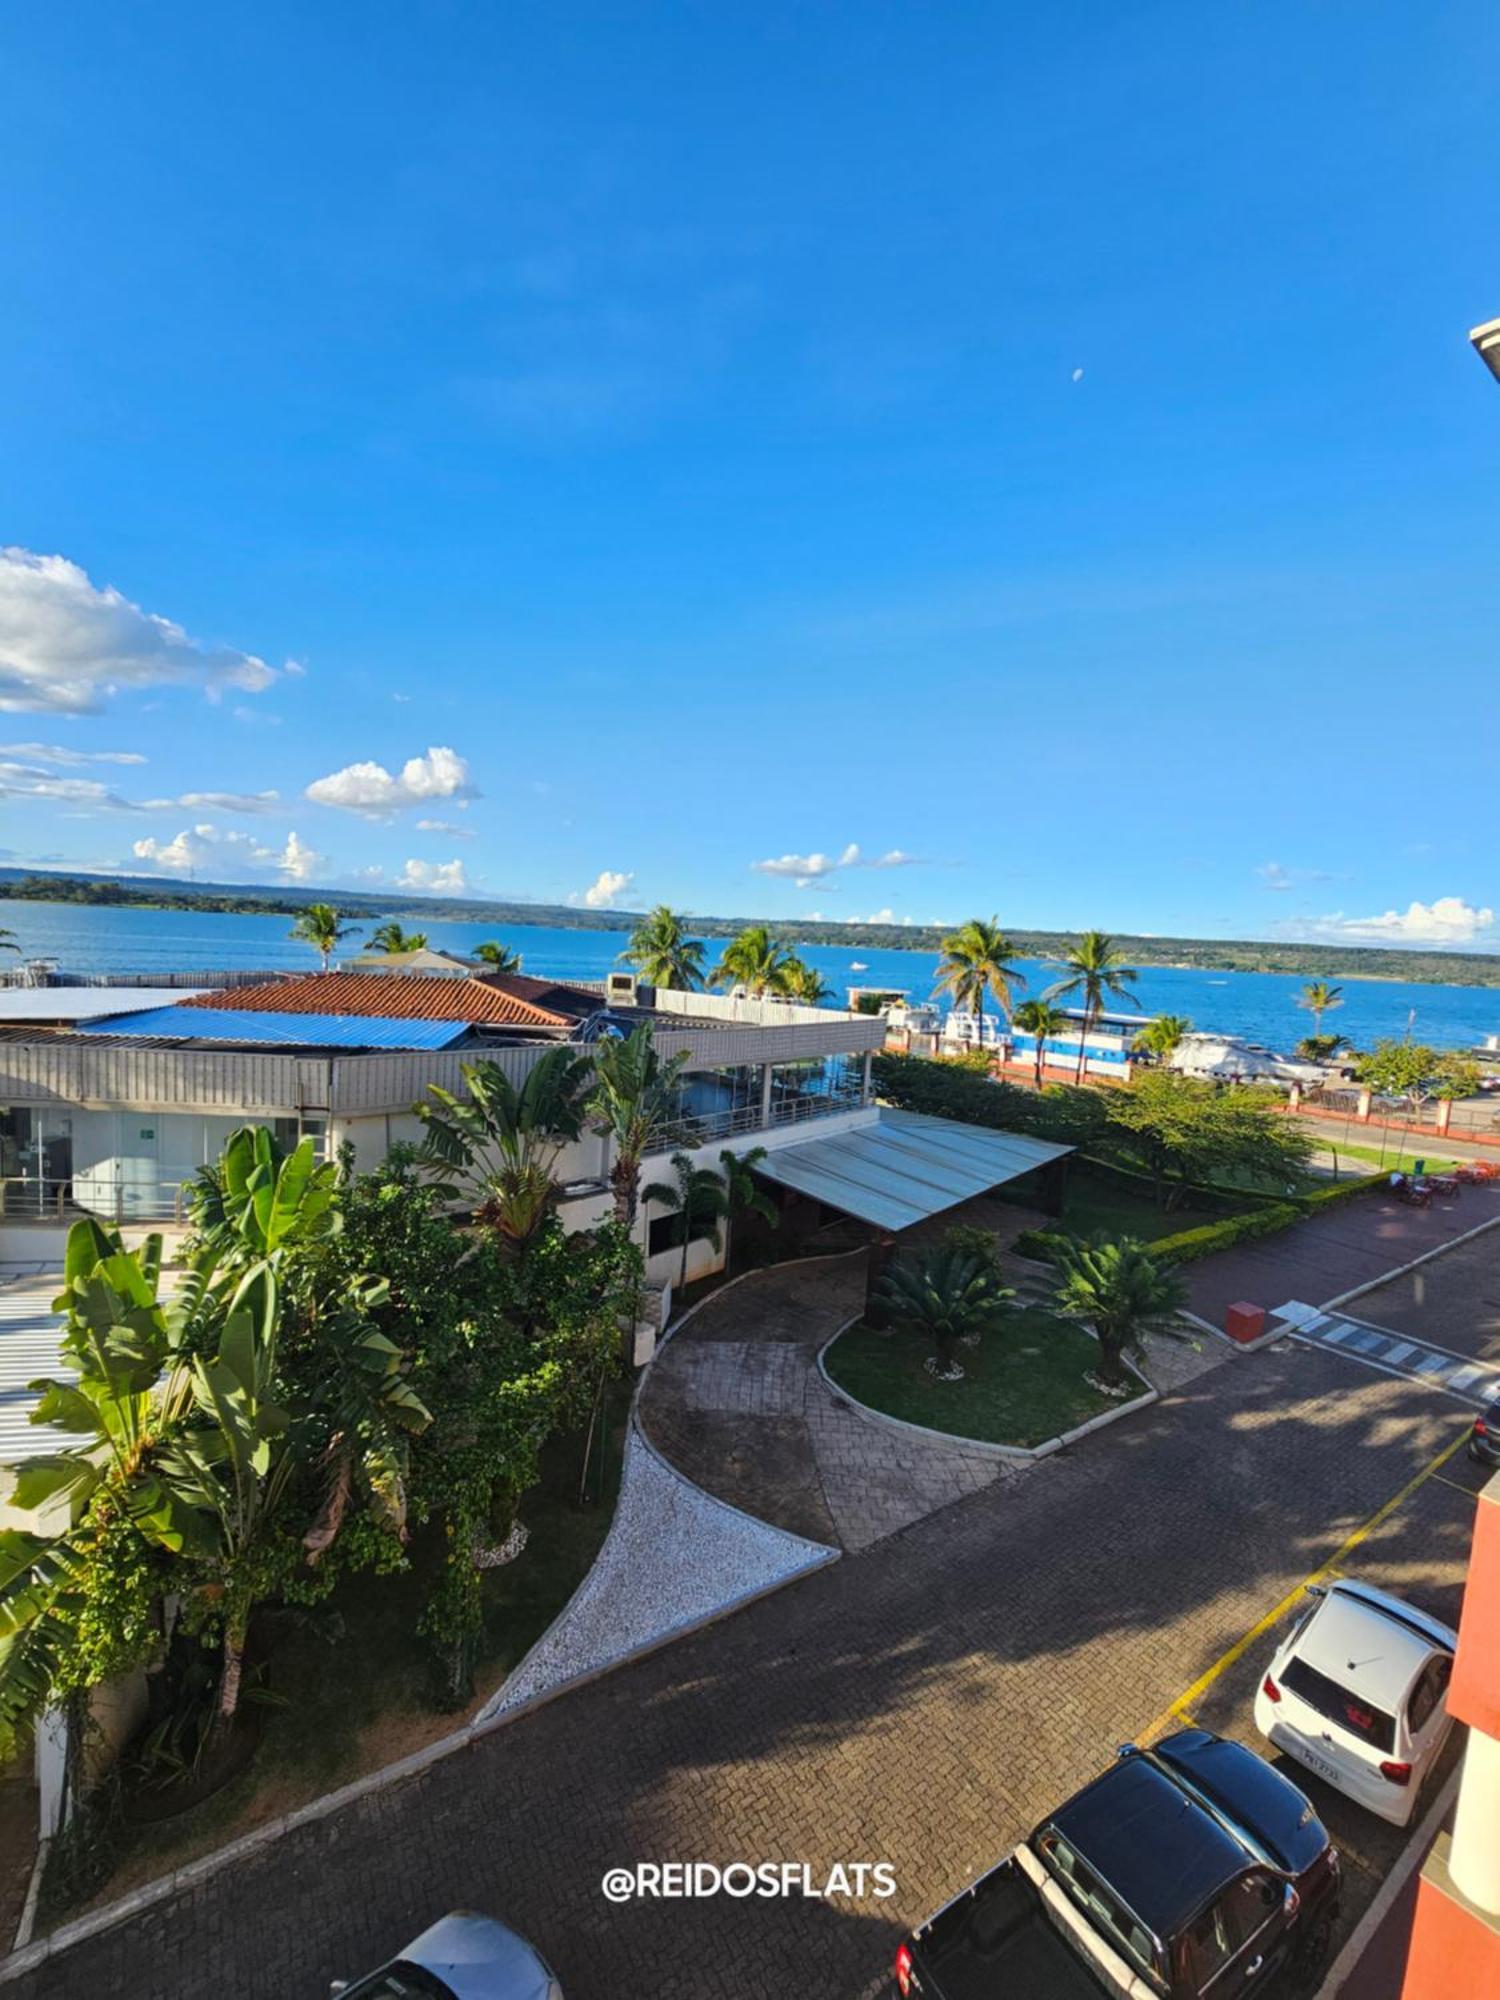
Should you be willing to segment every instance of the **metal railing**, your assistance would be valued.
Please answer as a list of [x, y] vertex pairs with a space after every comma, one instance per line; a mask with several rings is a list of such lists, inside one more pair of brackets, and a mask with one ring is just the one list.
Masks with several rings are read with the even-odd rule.
[[0, 1178], [0, 1223], [37, 1222], [69, 1223], [84, 1214], [112, 1223], [159, 1222], [181, 1224], [187, 1221], [190, 1181], [138, 1181], [114, 1182], [85, 1174], [56, 1180], [24, 1176]]
[[858, 1085], [827, 1093], [792, 1094], [772, 1103], [768, 1117], [763, 1115], [759, 1100], [718, 1112], [683, 1115], [660, 1130], [653, 1144], [653, 1153], [681, 1148], [694, 1149], [714, 1142], [778, 1129], [860, 1109], [867, 1101]]

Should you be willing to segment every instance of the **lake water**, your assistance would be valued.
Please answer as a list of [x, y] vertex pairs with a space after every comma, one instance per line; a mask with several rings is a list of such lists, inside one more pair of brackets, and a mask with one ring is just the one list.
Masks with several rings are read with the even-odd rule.
[[[234, 968], [315, 969], [316, 955], [288, 935], [292, 919], [284, 915], [239, 915], [7, 901], [0, 906], [0, 921], [15, 932], [23, 955], [55, 957], [65, 971], [81, 973]], [[1293, 1001], [1303, 982], [1301, 976], [1142, 968], [1136, 988], [1140, 1012], [1185, 1014], [1197, 1026], [1236, 1033], [1285, 1051], [1312, 1025]], [[1345, 1005], [1325, 1022], [1365, 1047], [1381, 1036], [1404, 1035], [1411, 1015], [1416, 1038], [1441, 1047], [1467, 1047], [1500, 1030], [1500, 989], [1381, 981], [1344, 983]], [[628, 933], [422, 920], [406, 919], [408, 928], [425, 930], [433, 947], [464, 952], [486, 937], [500, 937], [521, 953], [528, 974], [599, 980], [617, 966]], [[930, 998], [936, 958], [930, 952], [808, 947], [801, 953], [840, 994], [850, 985], [898, 987], [916, 1001]], [[1028, 995], [1036, 996], [1057, 974], [1055, 966], [1023, 960]], [[711, 940], [710, 963], [717, 957], [722, 941]]]

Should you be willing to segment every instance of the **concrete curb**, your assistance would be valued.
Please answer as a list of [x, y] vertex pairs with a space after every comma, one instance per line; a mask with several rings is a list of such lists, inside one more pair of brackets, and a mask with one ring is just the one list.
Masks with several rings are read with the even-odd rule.
[[1455, 1802], [1463, 1770], [1461, 1759], [1419, 1825], [1328, 1972], [1314, 2000], [1335, 2000], [1355, 1970], [1379, 1927], [1425, 1857], [1443, 1821]]
[[1364, 1282], [1322, 1303], [1318, 1309], [1325, 1312], [1337, 1309], [1347, 1302], [1397, 1279], [1493, 1229], [1500, 1228], [1500, 1212], [1479, 1224], [1376, 1278]]
[[[857, 1314], [832, 1334], [815, 1356], [817, 1369], [827, 1389], [855, 1414], [878, 1428], [898, 1430], [921, 1440], [1000, 1460], [1034, 1462], [1049, 1456], [1081, 1438], [1160, 1400], [1160, 1392], [1147, 1384], [1145, 1394], [1138, 1396], [1034, 1447], [1015, 1447], [941, 1431], [889, 1416], [861, 1403], [827, 1373], [826, 1355], [837, 1340], [863, 1317]], [[1129, 1360], [1125, 1364], [1140, 1381], [1146, 1380]]]

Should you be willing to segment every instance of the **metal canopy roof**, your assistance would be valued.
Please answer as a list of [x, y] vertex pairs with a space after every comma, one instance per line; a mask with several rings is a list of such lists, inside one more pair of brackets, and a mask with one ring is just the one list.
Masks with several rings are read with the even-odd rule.
[[435, 1050], [447, 1047], [471, 1032], [466, 1021], [307, 1013], [266, 1013], [244, 1010], [165, 1007], [119, 1015], [89, 1024], [88, 1037], [144, 1037], [232, 1043], [276, 1044], [308, 1048]]
[[772, 1150], [754, 1169], [762, 1177], [885, 1230], [901, 1230], [1071, 1153], [1072, 1147], [932, 1117], [882, 1107], [878, 1122], [825, 1138], [811, 1139]]
[[114, 987], [30, 988], [0, 988], [0, 1021], [32, 1024], [81, 1023], [136, 1010], [173, 1006], [202, 989], [190, 988]]

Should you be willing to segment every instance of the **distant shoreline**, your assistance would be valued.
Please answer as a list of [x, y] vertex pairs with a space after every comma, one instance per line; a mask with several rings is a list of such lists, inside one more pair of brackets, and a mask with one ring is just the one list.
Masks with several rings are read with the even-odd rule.
[[[391, 918], [492, 926], [497, 933], [518, 926], [585, 931], [629, 931], [643, 913], [394, 894], [376, 898], [365, 892], [271, 889], [251, 884], [171, 888], [149, 878], [29, 874], [14, 867], [0, 870], [0, 902], [35, 903], [69, 909], [131, 908], [213, 914], [295, 917], [313, 901], [330, 901], [347, 920], [369, 924]], [[1500, 990], [1500, 954], [1400, 951], [1389, 948], [1151, 937], [1115, 931], [1115, 943], [1138, 966], [1194, 972], [1257, 973], [1379, 983], [1409, 983]], [[690, 915], [689, 928], [706, 938], [727, 938], [751, 924], [764, 923], [789, 945], [938, 953], [943, 930], [935, 926], [815, 922], [809, 919]], [[1009, 933], [1018, 958], [1055, 959], [1079, 933], [1014, 928]]]

